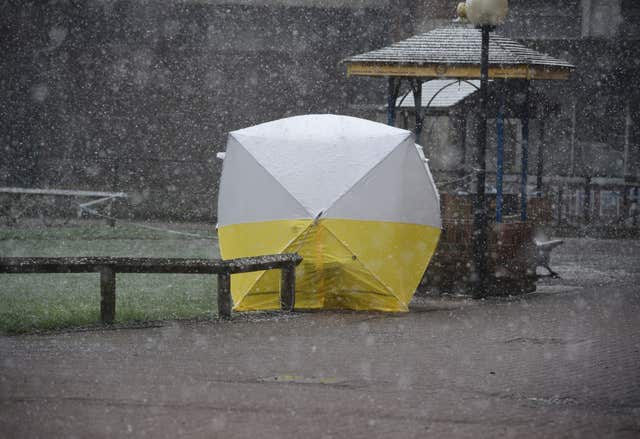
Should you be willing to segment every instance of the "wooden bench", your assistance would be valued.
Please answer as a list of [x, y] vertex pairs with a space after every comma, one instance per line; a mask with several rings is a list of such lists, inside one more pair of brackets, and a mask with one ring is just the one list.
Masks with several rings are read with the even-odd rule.
[[275, 269], [281, 269], [281, 309], [292, 312], [295, 305], [295, 268], [303, 258], [295, 254], [281, 254], [225, 260], [170, 258], [92, 257], [22, 257], [0, 258], [0, 273], [100, 273], [100, 289], [101, 297], [100, 308], [101, 322], [110, 324], [114, 322], [116, 307], [116, 273], [164, 273], [197, 274], [218, 274], [218, 316], [227, 320], [231, 315], [230, 275], [234, 274]]

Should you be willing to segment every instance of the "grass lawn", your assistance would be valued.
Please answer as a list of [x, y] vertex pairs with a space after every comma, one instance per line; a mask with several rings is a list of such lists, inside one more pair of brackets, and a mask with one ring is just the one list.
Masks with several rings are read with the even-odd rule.
[[[59, 228], [19, 229], [0, 229], [0, 256], [129, 256], [168, 257], [219, 257], [214, 231], [202, 228], [186, 231], [203, 236], [198, 237], [179, 235], [129, 226], [119, 226], [112, 228], [101, 225]], [[99, 324], [99, 305], [100, 299], [98, 274], [0, 274], [0, 332], [7, 333], [29, 332], [35, 330]], [[216, 314], [216, 276], [167, 274], [117, 274], [117, 322], [191, 318], [210, 318]]]

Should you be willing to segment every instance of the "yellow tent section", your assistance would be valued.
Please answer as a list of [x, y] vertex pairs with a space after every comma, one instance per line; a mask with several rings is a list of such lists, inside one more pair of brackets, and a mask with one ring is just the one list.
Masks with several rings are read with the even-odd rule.
[[[296, 307], [308, 309], [339, 309], [405, 311], [437, 245], [440, 232], [439, 202], [437, 192], [420, 148], [415, 145], [411, 132], [356, 118], [331, 115], [310, 115], [283, 119], [230, 133], [221, 177], [218, 211], [218, 229], [221, 254], [224, 259], [295, 251], [304, 258], [296, 272]], [[279, 309], [280, 276], [276, 271], [234, 275], [231, 288], [235, 311]]]

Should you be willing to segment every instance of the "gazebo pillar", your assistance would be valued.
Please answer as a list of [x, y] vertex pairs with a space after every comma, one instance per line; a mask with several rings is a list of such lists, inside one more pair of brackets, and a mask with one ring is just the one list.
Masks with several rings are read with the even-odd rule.
[[539, 138], [537, 156], [536, 184], [536, 191], [538, 197], [542, 197], [543, 193], [543, 183], [544, 161], [544, 142], [545, 122], [544, 118], [540, 115], [539, 124]]
[[525, 83], [525, 98], [523, 112], [521, 119], [521, 133], [522, 137], [521, 150], [521, 180], [520, 184], [521, 208], [521, 221], [525, 222], [527, 219], [527, 191], [528, 169], [529, 131], [529, 125], [530, 85], [528, 79]]
[[387, 124], [391, 126], [395, 126], [396, 114], [396, 102], [398, 95], [399, 91], [400, 79], [395, 77], [388, 77], [388, 94], [387, 117]]
[[418, 78], [419, 79], [412, 79], [410, 82], [411, 88], [413, 93], [415, 110], [415, 131], [416, 143], [420, 143], [420, 138], [423, 126], [424, 118], [424, 110], [422, 106], [422, 80]]

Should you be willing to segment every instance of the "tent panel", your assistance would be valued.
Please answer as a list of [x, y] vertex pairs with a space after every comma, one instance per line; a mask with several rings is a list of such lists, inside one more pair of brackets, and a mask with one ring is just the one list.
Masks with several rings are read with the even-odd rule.
[[218, 205], [218, 224], [224, 226], [231, 224], [286, 219], [311, 218], [310, 214], [306, 210], [288, 191], [247, 152], [243, 146], [230, 136], [228, 141], [226, 155], [224, 160], [219, 192]]
[[[226, 259], [282, 253], [292, 242], [306, 230], [311, 223], [311, 220], [287, 220], [283, 221], [274, 221], [258, 223], [248, 223], [223, 226], [218, 228], [220, 251], [222, 258]], [[231, 289], [233, 301], [237, 305], [265, 271], [237, 274], [233, 275], [231, 279]]]
[[[405, 311], [406, 309], [390, 291], [372, 275], [344, 244], [338, 240], [321, 222], [312, 226], [287, 247], [283, 252], [298, 252], [304, 259], [296, 270], [296, 309], [374, 309], [388, 311]], [[279, 308], [280, 274], [276, 271], [270, 271], [260, 276], [236, 305], [235, 310], [244, 311]], [[271, 229], [277, 225], [271, 224]]]
[[304, 243], [299, 252], [304, 258], [300, 268], [300, 292], [301, 302], [296, 301], [301, 309], [305, 307], [305, 299], [317, 300], [319, 306], [325, 309], [363, 309], [398, 310], [398, 302], [386, 286], [370, 273], [354, 255], [352, 251], [329, 230], [325, 226], [324, 221], [319, 221], [316, 226], [311, 228], [309, 233], [305, 236]]
[[400, 143], [411, 138], [411, 133], [405, 130], [395, 135], [360, 138], [345, 137], [328, 143], [324, 137], [293, 139], [274, 139], [248, 136], [238, 133], [233, 134], [234, 138], [243, 145], [250, 154], [295, 198], [305, 207], [312, 217], [325, 210], [337, 199], [389, 154]]
[[359, 219], [369, 221], [380, 221], [427, 225], [439, 228], [441, 226], [439, 202], [437, 192], [425, 163], [420, 156], [411, 138], [407, 139], [373, 169], [328, 209], [323, 217], [328, 218]]
[[323, 220], [323, 224], [339, 239], [345, 244], [370, 272], [392, 291], [401, 302], [404, 311], [415, 291], [430, 260], [436, 249], [441, 230], [435, 227], [413, 224], [371, 221], [336, 219], [330, 218]]
[[271, 310], [276, 310], [280, 309], [280, 270], [270, 270], [265, 272], [253, 283], [240, 300], [234, 302], [234, 311], [240, 311]]

